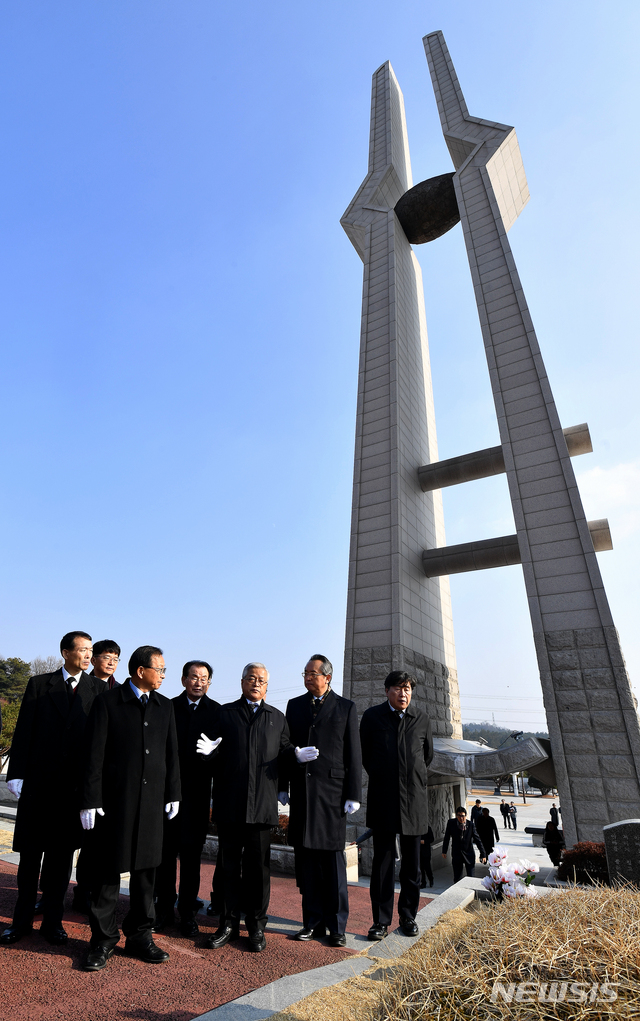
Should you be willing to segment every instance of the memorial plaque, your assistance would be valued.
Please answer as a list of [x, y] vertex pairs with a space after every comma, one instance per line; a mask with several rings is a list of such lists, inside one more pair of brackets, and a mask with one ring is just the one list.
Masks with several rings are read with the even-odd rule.
[[640, 819], [629, 819], [604, 826], [604, 838], [610, 879], [610, 883], [619, 883], [630, 882], [640, 887]]

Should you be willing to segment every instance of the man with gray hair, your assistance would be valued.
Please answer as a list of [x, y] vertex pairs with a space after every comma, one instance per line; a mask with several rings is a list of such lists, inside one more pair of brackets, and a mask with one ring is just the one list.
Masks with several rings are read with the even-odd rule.
[[203, 734], [197, 744], [197, 752], [206, 755], [216, 753], [214, 779], [214, 817], [218, 827], [219, 851], [217, 868], [221, 869], [223, 903], [218, 930], [207, 940], [205, 947], [217, 950], [239, 935], [240, 913], [244, 910], [251, 951], [260, 952], [266, 948], [265, 931], [270, 894], [270, 828], [278, 823], [278, 772], [283, 760], [293, 755], [287, 723], [283, 713], [264, 702], [270, 674], [263, 663], [251, 662], [243, 670], [241, 682], [242, 695], [237, 701], [221, 706], [216, 721], [216, 739], [212, 740]]

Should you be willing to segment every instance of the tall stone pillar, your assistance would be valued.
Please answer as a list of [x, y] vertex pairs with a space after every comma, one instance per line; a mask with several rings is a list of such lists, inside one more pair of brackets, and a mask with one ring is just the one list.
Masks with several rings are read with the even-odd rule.
[[603, 825], [640, 816], [640, 729], [630, 685], [563, 433], [507, 235], [529, 196], [514, 128], [469, 115], [442, 33], [426, 35], [424, 42], [445, 139], [456, 170], [453, 178], [484, 340], [532, 622], [555, 767], [562, 807], [566, 843], [603, 839]]
[[[368, 174], [340, 222], [364, 263], [362, 317], [344, 679], [344, 694], [356, 702], [359, 713], [384, 699], [383, 679], [393, 669], [404, 669], [417, 676], [416, 703], [430, 714], [435, 735], [461, 737], [459, 701], [448, 577], [425, 578], [421, 557], [425, 544], [436, 547], [445, 543], [441, 492], [422, 493], [416, 468], [437, 459], [436, 434], [421, 269], [394, 211], [395, 203], [412, 185], [403, 96], [388, 61], [373, 74]], [[453, 806], [450, 787], [433, 806], [434, 831], [439, 834]]]

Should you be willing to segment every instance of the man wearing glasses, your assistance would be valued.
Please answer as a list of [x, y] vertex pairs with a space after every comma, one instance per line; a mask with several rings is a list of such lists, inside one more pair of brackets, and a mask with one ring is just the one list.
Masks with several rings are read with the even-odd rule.
[[364, 767], [369, 777], [366, 823], [372, 828], [374, 853], [370, 886], [373, 922], [367, 938], [373, 941], [385, 938], [392, 921], [395, 883], [394, 879], [396, 834], [400, 839], [401, 861], [398, 912], [401, 932], [407, 936], [417, 935], [418, 927], [415, 918], [419, 905], [421, 879], [420, 856], [421, 837], [428, 829], [427, 768], [433, 756], [433, 745], [430, 722], [427, 714], [410, 703], [417, 680], [408, 673], [398, 670], [390, 673], [385, 680], [386, 701], [366, 710], [361, 721], [360, 731]]
[[352, 701], [337, 695], [331, 689], [332, 665], [326, 657], [318, 654], [311, 657], [302, 673], [307, 693], [288, 702], [286, 713], [297, 762], [290, 759], [281, 779], [281, 802], [290, 788], [291, 811], [288, 833], [289, 842], [295, 847], [297, 881], [302, 893], [303, 928], [293, 938], [302, 941], [324, 938], [328, 927], [330, 946], [346, 946], [346, 927], [349, 911], [345, 857], [346, 817], [360, 809], [362, 767], [356, 706]]
[[117, 669], [121, 652], [120, 646], [114, 640], [102, 640], [95, 643], [93, 647], [93, 655], [91, 661], [93, 667], [92, 675], [106, 682], [110, 691], [115, 686], [119, 686], [119, 682], [115, 679], [115, 670]]
[[158, 692], [166, 672], [162, 649], [144, 645], [134, 651], [129, 661], [129, 676], [124, 684], [106, 692], [94, 702], [87, 726], [87, 761], [80, 819], [85, 830], [95, 830], [96, 859], [90, 906], [91, 942], [84, 970], [97, 972], [105, 967], [119, 940], [116, 914], [122, 873], [130, 872], [129, 910], [121, 925], [126, 938], [125, 953], [149, 963], [161, 963], [170, 956], [154, 944], [151, 933], [155, 915], [153, 902], [155, 871], [161, 860], [163, 836], [163, 816], [174, 817], [178, 811], [181, 794], [175, 717], [171, 701]]
[[217, 751], [214, 773], [214, 812], [219, 838], [217, 869], [222, 869], [223, 904], [218, 929], [204, 944], [208, 949], [219, 949], [239, 936], [240, 914], [244, 909], [250, 950], [260, 952], [266, 948], [265, 931], [270, 894], [270, 828], [278, 823], [278, 773], [282, 760], [292, 753], [288, 727], [284, 714], [264, 701], [270, 674], [263, 663], [251, 662], [244, 667], [241, 682], [241, 697], [236, 701], [222, 706], [215, 721], [217, 737], [213, 740], [202, 734], [197, 744], [197, 752], [208, 756]]

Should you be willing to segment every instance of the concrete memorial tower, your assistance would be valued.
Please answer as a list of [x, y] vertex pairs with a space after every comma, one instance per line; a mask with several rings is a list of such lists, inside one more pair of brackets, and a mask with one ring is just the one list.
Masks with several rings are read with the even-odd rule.
[[[421, 269], [393, 208], [412, 183], [403, 97], [390, 64], [385, 62], [373, 75], [368, 174], [340, 222], [364, 263], [364, 278], [344, 682], [344, 693], [355, 701], [360, 712], [384, 699], [384, 678], [393, 669], [407, 669], [419, 679], [414, 701], [429, 712], [435, 735], [462, 737], [448, 577], [426, 578], [421, 562], [424, 545], [439, 547], [445, 542], [441, 493], [422, 494], [416, 468], [438, 458]], [[441, 834], [454, 806], [451, 785], [436, 785], [432, 792], [434, 831]]]
[[[603, 839], [603, 826], [640, 818], [640, 728], [635, 704], [595, 554], [612, 546], [607, 521], [586, 521], [570, 458], [592, 449], [586, 424], [562, 429], [507, 235], [530, 196], [514, 128], [469, 114], [441, 31], [423, 39], [443, 129], [455, 170], [412, 186], [402, 94], [388, 62], [373, 74], [369, 171], [341, 222], [364, 264], [364, 280], [344, 689], [362, 711], [383, 697], [382, 680], [390, 669], [407, 669], [419, 678], [416, 700], [431, 715], [438, 747], [434, 767], [442, 782], [433, 787], [431, 808], [436, 838], [451, 807], [453, 777], [470, 768], [477, 776], [498, 775], [500, 753], [480, 755], [462, 741], [448, 583], [448, 574], [521, 563], [534, 634], [566, 842]], [[438, 462], [421, 274], [411, 245], [433, 241], [461, 221], [468, 256], [500, 431], [501, 445]], [[517, 533], [445, 547], [440, 489], [506, 472]], [[515, 768], [525, 768], [546, 754], [532, 745]]]

